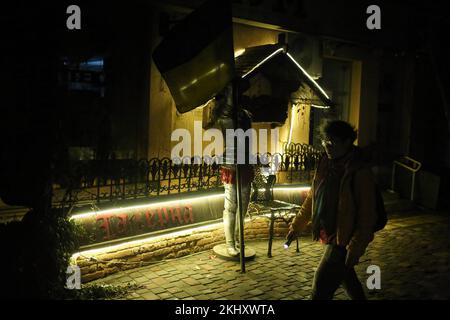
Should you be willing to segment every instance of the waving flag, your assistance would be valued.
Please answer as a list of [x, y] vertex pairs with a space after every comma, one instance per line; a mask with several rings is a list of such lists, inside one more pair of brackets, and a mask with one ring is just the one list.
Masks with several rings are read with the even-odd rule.
[[231, 0], [208, 0], [200, 7], [187, 16], [184, 20], [173, 27], [167, 35], [153, 52], [153, 59], [167, 84], [174, 100], [178, 111], [183, 114], [203, 104], [212, 98], [232, 80], [234, 73], [234, 58], [232, 25]]

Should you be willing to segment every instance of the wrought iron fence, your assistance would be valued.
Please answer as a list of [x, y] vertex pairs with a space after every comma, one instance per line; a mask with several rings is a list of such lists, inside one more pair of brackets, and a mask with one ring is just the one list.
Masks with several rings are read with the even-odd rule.
[[[53, 190], [53, 202], [55, 206], [68, 202], [78, 204], [91, 203], [148, 197], [193, 191], [209, 190], [223, 186], [220, 177], [220, 166], [215, 159], [190, 159], [195, 161], [176, 163], [169, 158], [135, 160], [131, 159], [102, 161], [98, 160], [78, 161], [71, 166], [68, 173], [69, 177], [65, 183], [55, 184]], [[308, 182], [312, 179], [312, 173], [320, 156], [320, 152], [309, 145], [301, 144], [291, 144], [284, 148], [284, 154], [273, 154], [257, 155], [257, 164], [272, 168], [276, 174], [278, 183], [285, 183]]]

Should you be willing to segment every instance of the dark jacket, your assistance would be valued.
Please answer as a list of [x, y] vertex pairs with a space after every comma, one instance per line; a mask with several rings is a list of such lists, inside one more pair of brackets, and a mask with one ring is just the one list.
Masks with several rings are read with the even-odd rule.
[[[363, 161], [361, 152], [359, 148], [353, 147], [349, 154], [346, 155], [345, 168], [340, 184], [339, 197], [336, 221], [336, 239], [337, 245], [346, 247], [349, 255], [352, 255], [356, 261], [363, 255], [369, 243], [373, 240], [374, 234], [374, 230], [377, 218], [375, 192], [375, 184], [372, 172], [367, 163]], [[290, 230], [297, 233], [306, 229], [307, 224], [311, 220], [314, 209], [315, 187], [319, 185], [326, 176], [327, 169], [330, 160], [325, 155], [319, 162], [313, 181], [311, 189], [300, 210], [290, 226]]]

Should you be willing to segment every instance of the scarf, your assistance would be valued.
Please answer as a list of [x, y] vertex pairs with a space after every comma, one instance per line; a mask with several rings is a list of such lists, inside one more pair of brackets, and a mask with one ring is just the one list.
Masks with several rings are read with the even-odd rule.
[[331, 236], [335, 234], [336, 230], [336, 220], [340, 190], [340, 184], [344, 171], [345, 159], [337, 159], [335, 160], [329, 160], [327, 171], [327, 173], [323, 181], [319, 184], [317, 189], [315, 192], [315, 202], [314, 213], [312, 223], [313, 238], [315, 241], [319, 240], [321, 231], [324, 231], [327, 236]]

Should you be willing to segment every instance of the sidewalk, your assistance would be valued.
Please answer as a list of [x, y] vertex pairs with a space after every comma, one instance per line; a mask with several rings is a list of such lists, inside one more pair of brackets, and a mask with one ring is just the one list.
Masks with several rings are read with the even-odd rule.
[[[301, 237], [300, 242], [300, 254], [295, 253], [295, 241], [287, 251], [283, 249], [284, 239], [277, 239], [273, 241], [272, 258], [267, 258], [267, 240], [249, 241], [245, 244], [256, 250], [256, 259], [246, 263], [246, 273], [240, 273], [240, 262], [224, 261], [214, 256], [212, 250], [193, 255], [148, 266], [120, 272], [111, 276], [92, 282], [119, 285], [134, 283], [140, 287], [125, 298], [128, 299], [250, 300], [276, 300], [309, 299], [310, 289], [314, 272], [322, 253], [322, 245], [311, 241], [310, 237]], [[424, 211], [417, 211], [391, 217], [385, 230], [378, 232], [356, 269], [365, 288], [366, 279], [370, 276], [366, 272], [368, 265], [378, 265], [381, 270], [381, 290], [366, 290], [368, 298], [372, 300], [389, 299], [450, 299], [450, 215]], [[341, 287], [336, 293], [335, 299], [342, 300], [349, 299]]]

